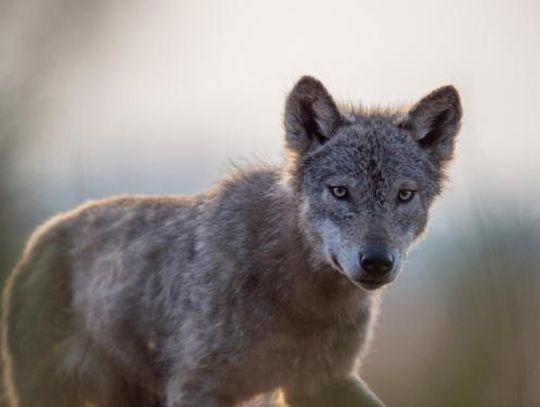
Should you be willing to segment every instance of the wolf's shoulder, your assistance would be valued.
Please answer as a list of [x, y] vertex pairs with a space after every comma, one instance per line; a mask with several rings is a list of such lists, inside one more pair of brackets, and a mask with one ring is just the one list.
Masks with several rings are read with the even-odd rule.
[[258, 163], [239, 166], [234, 166], [232, 170], [222, 177], [212, 186], [208, 192], [209, 197], [229, 192], [233, 193], [238, 192], [259, 190], [263, 191], [278, 183], [281, 178], [282, 168], [276, 165], [271, 165], [263, 163]]

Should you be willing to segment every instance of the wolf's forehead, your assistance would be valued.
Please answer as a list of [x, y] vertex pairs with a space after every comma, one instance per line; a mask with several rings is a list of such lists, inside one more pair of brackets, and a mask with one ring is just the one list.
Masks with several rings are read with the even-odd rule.
[[348, 132], [340, 135], [328, 145], [324, 152], [322, 159], [330, 171], [363, 178], [372, 177], [390, 176], [394, 173], [406, 171], [408, 167], [413, 167], [415, 158], [410, 141], [406, 136], [395, 131], [385, 133], [369, 131], [362, 132]]

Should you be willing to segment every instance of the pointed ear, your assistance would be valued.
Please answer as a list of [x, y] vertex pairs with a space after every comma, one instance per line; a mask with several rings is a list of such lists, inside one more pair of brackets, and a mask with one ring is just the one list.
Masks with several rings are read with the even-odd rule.
[[330, 95], [321, 82], [312, 77], [303, 76], [296, 84], [290, 93], [286, 101], [284, 119], [284, 123], [286, 134], [286, 140], [288, 147], [300, 153], [304, 153], [315, 146], [320, 145], [327, 141], [332, 136], [342, 120], [341, 116], [335, 103]]
[[413, 106], [400, 126], [401, 127], [411, 132], [412, 137], [418, 142], [421, 147], [427, 150], [440, 162], [448, 161], [452, 158], [455, 142], [455, 137], [459, 131], [461, 122], [462, 111], [459, 94], [453, 86], [445, 86], [434, 91], [426, 96]]

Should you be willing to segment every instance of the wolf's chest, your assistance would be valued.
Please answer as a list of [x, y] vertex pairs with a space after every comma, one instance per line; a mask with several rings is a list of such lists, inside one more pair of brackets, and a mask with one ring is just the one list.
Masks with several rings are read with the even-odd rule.
[[227, 375], [227, 392], [238, 395], [242, 398], [249, 398], [256, 394], [271, 391], [279, 387], [291, 386], [298, 382], [309, 383], [316, 383], [350, 369], [362, 342], [363, 330], [361, 326], [340, 325], [338, 324], [324, 325], [309, 323], [304, 324], [276, 326], [271, 330], [255, 339], [249, 348], [245, 350], [239, 363], [232, 368]]

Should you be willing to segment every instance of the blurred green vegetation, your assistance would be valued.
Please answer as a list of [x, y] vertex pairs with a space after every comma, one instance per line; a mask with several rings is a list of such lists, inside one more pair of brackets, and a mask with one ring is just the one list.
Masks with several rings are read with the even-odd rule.
[[478, 212], [475, 223], [469, 232], [457, 237], [454, 247], [448, 247], [456, 253], [443, 272], [444, 277], [441, 286], [437, 287], [444, 299], [451, 335], [446, 353], [447, 379], [435, 395], [438, 405], [504, 406], [523, 406], [534, 405], [540, 402], [539, 376], [540, 314], [540, 225], [527, 216], [507, 208], [504, 212], [494, 213]]
[[42, 100], [41, 90], [47, 83], [47, 78], [62, 62], [67, 52], [72, 51], [77, 45], [84, 44], [86, 38], [92, 37], [96, 28], [96, 21], [103, 16], [107, 6], [114, 2], [103, 0], [88, 2], [81, 0], [26, 0], [21, 2], [7, 1], [0, 3], [0, 246], [0, 278], [4, 277], [7, 269], [14, 263], [17, 251], [21, 249], [21, 235], [29, 231], [17, 229], [17, 198], [15, 194], [15, 178], [12, 173], [12, 159], [15, 153], [24, 150], [26, 145], [35, 140], [29, 140], [29, 127], [33, 124], [31, 118], [46, 101]]

